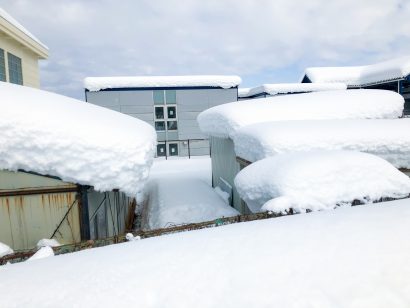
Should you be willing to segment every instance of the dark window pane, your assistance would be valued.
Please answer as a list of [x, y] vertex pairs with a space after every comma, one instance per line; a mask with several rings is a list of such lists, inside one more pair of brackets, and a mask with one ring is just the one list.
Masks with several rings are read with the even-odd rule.
[[157, 144], [157, 155], [158, 157], [165, 156], [166, 156], [166, 149], [165, 144]]
[[168, 106], [167, 109], [167, 113], [169, 114], [167, 114], [169, 119], [175, 119], [176, 117], [176, 107], [173, 106], [173, 107]]
[[10, 82], [16, 84], [22, 85], [23, 83], [22, 69], [21, 58], [17, 57], [10, 53], [8, 53], [9, 79]]
[[164, 104], [164, 91], [162, 90], [154, 90], [153, 92], [153, 96], [154, 104]]
[[158, 131], [165, 131], [165, 122], [161, 121], [157, 122], [155, 122], [155, 130]]
[[155, 107], [155, 118], [158, 119], [164, 119], [164, 107]]
[[178, 154], [178, 144], [169, 144], [169, 155], [172, 156], [177, 156]]
[[167, 90], [165, 91], [166, 97], [166, 103], [169, 104], [176, 104], [176, 90]]
[[6, 81], [6, 77], [5, 64], [4, 50], [2, 49], [0, 49], [0, 81]]
[[177, 121], [167, 121], [167, 129], [170, 130], [177, 130]]

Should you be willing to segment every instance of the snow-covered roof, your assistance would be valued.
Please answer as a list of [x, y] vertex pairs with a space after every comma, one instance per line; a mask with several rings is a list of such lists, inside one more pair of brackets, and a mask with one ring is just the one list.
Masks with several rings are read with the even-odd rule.
[[5, 20], [10, 24], [19, 30], [31, 39], [40, 45], [47, 50], [48, 50], [48, 47], [44, 44], [35, 36], [30, 32], [15, 19], [8, 13], [3, 9], [0, 6], [0, 18], [1, 18]]
[[300, 120], [338, 119], [359, 118], [367, 119], [388, 118], [396, 118], [402, 115], [404, 100], [402, 96], [392, 91], [378, 90], [366, 90], [358, 89], [356, 90], [329, 91], [306, 93], [295, 95], [274, 96], [255, 100], [245, 100], [216, 106], [202, 112], [197, 118], [200, 128], [203, 132], [213, 136], [225, 138], [232, 138], [237, 130], [242, 127], [253, 124], [272, 121]]
[[228, 88], [237, 87], [241, 82], [241, 78], [237, 76], [215, 75], [194, 75], [192, 76], [139, 76], [117, 77], [88, 77], [84, 79], [84, 88], [90, 91], [97, 91], [105, 89], [126, 88], [154, 88], [161, 87], [159, 88], [174, 87], [205, 87]]
[[260, 86], [252, 88], [239, 89], [243, 91], [238, 91], [238, 96], [243, 98], [246, 97], [250, 97], [261, 94], [275, 95], [280, 94], [300, 93], [311, 92], [323, 91], [336, 90], [346, 90], [347, 88], [346, 84], [342, 83], [284, 83], [280, 84], [264, 84]]
[[267, 210], [283, 213], [290, 209], [300, 212], [311, 210], [333, 209], [338, 205], [350, 205], [355, 200], [360, 200], [365, 203], [377, 201], [383, 198], [401, 198], [408, 197], [410, 193], [410, 178], [383, 159], [370, 154], [352, 151], [310, 151], [281, 154], [258, 161], [248, 166], [239, 172], [235, 179], [235, 185], [240, 196], [247, 204], [251, 210], [255, 212]]
[[305, 70], [305, 76], [307, 76], [312, 83], [328, 83], [341, 82], [346, 84], [349, 86], [363, 86], [388, 81], [397, 80], [407, 76], [410, 74], [410, 56], [390, 60], [370, 65], [360, 66], [334, 67], [310, 67]]
[[130, 195], [134, 195], [143, 185], [148, 176], [149, 171], [153, 158], [156, 139], [156, 134], [152, 126], [135, 118], [107, 109], [70, 98], [41, 90], [0, 82], [0, 169], [15, 170], [21, 169], [45, 175], [57, 176], [65, 181], [94, 186], [95, 190], [104, 191], [118, 189]]
[[307, 121], [285, 121], [260, 123], [244, 127], [237, 131], [234, 138], [235, 150], [237, 156], [252, 162], [279, 154], [299, 151], [322, 150], [352, 150], [371, 153], [385, 159], [398, 168], [410, 168], [410, 118], [400, 119], [358, 119]]

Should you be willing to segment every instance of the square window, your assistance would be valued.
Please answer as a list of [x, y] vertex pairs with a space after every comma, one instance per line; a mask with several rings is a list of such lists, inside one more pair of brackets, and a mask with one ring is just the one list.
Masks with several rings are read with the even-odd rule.
[[165, 93], [166, 99], [166, 103], [169, 104], [176, 104], [176, 90], [166, 90]]
[[165, 122], [163, 121], [158, 121], [156, 122], [155, 123], [155, 130], [158, 131], [165, 131]]
[[174, 106], [170, 107], [172, 106], [168, 106], [167, 109], [167, 113], [168, 119], [175, 119], [176, 117], [176, 107]]
[[177, 127], [177, 121], [167, 121], [167, 129], [170, 130], [175, 130], [179, 129]]
[[169, 155], [172, 156], [178, 156], [178, 144], [169, 144]]
[[155, 107], [155, 119], [164, 119], [164, 107]]
[[6, 76], [5, 63], [4, 50], [2, 49], [0, 49], [0, 81], [6, 81]]
[[153, 96], [154, 104], [159, 105], [163, 105], [164, 103], [164, 91], [162, 90], [154, 90], [153, 92]]
[[18, 57], [10, 53], [8, 53], [8, 59], [9, 79], [10, 83], [19, 84], [19, 85], [23, 85], [22, 64], [21, 59]]
[[165, 144], [157, 144], [157, 157], [161, 157], [166, 156], [166, 149]]

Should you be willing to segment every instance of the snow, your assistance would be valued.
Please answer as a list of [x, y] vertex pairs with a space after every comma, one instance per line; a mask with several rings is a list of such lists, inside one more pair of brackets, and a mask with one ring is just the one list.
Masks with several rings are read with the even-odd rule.
[[387, 307], [410, 307], [410, 246], [408, 238], [410, 231], [410, 203], [408, 199], [371, 205], [366, 205], [237, 224], [146, 239], [72, 253], [32, 262], [25, 262], [0, 267], [0, 297], [2, 307], [132, 307], [136, 305], [143, 307], [339, 307], [347, 308], [362, 307], [382, 308]]
[[[240, 196], [253, 212], [264, 211], [271, 211], [284, 214], [289, 208], [299, 212], [333, 209], [338, 205], [351, 205], [351, 201], [358, 200], [367, 203], [380, 200], [382, 198], [401, 198], [408, 197], [410, 193], [410, 178], [379, 157], [370, 154], [351, 151], [313, 151], [309, 152], [297, 152], [286, 154], [281, 154], [258, 161], [248, 166], [239, 172], [235, 179], [235, 185]], [[274, 199], [266, 204], [270, 199]]]
[[222, 217], [237, 216], [238, 212], [227, 204], [225, 200], [214, 191], [211, 186], [211, 164], [210, 157], [200, 157], [184, 158], [165, 160], [159, 159], [155, 160], [146, 190], [148, 197], [148, 221], [147, 229], [154, 229], [189, 223], [193, 223], [213, 220]]
[[252, 89], [248, 87], [249, 88], [238, 88], [238, 97], [246, 97], [249, 92]]
[[35, 254], [28, 259], [26, 260], [29, 261], [30, 261], [42, 259], [54, 256], [54, 252], [52, 248], [48, 246], [47, 246], [39, 248], [39, 249]]
[[260, 86], [240, 91], [238, 91], [238, 96], [243, 98], [244, 97], [249, 97], [265, 93], [269, 95], [285, 94], [294, 93], [315, 92], [319, 91], [340, 90], [346, 90], [347, 88], [346, 84], [342, 83], [283, 83], [279, 84], [264, 84]]
[[39, 44], [43, 47], [48, 50], [48, 47], [45, 45], [37, 38], [24, 27], [16, 20], [9, 14], [3, 9], [0, 6], [0, 17], [4, 19], [16, 28], [18, 29], [33, 40]]
[[216, 193], [224, 200], [226, 204], [229, 204], [229, 199], [230, 197], [228, 193], [224, 191], [218, 186], [216, 187], [214, 187], [214, 189], [215, 193]]
[[238, 129], [247, 125], [271, 121], [300, 120], [341, 119], [367, 119], [396, 118], [402, 115], [404, 100], [402, 96], [392, 91], [378, 90], [346, 90], [344, 91], [329, 91], [306, 93], [295, 95], [274, 96], [255, 100], [247, 100], [215, 106], [200, 113], [197, 119], [201, 130], [205, 133], [213, 136], [225, 138], [232, 138]]
[[408, 76], [410, 73], [410, 56], [406, 56], [375, 64], [362, 66], [334, 67], [313, 67], [305, 69], [305, 74], [313, 83], [320, 82], [340, 82], [345, 83], [350, 86], [362, 86], [384, 81], [395, 80]]
[[119, 88], [145, 88], [168, 87], [207, 87], [230, 88], [237, 87], [241, 82], [241, 78], [237, 76], [215, 75], [193, 75], [191, 76], [139, 76], [117, 77], [87, 77], [84, 81], [84, 87], [90, 91], [99, 91], [104, 89]]
[[46, 247], [57, 247], [62, 245], [57, 241], [58, 240], [53, 239], [42, 239], [36, 244], [37, 248]]
[[13, 253], [14, 252], [9, 246], [5, 244], [0, 242], [0, 258], [4, 257], [5, 256]]
[[235, 151], [237, 156], [252, 162], [268, 157], [283, 153], [314, 150], [352, 150], [370, 153], [382, 157], [398, 168], [410, 168], [410, 137], [408, 133], [410, 129], [410, 118], [400, 119], [359, 119], [307, 121], [281, 121], [260, 123], [244, 127], [238, 130], [234, 137]]
[[152, 126], [144, 122], [129, 116], [94, 105], [52, 93], [31, 88], [0, 82], [0, 151], [0, 169], [15, 170], [23, 169], [45, 175], [57, 176], [63, 180], [69, 182], [92, 186], [99, 191], [108, 191], [114, 189], [119, 189], [129, 195], [133, 195], [142, 188], [148, 176], [154, 153], [156, 141], [156, 134]]

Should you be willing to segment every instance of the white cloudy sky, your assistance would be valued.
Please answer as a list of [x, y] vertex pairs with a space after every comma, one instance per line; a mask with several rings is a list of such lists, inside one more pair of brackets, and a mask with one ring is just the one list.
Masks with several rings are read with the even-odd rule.
[[211, 74], [237, 74], [243, 78], [243, 86], [253, 86], [261, 83], [284, 82], [297, 82], [306, 66], [350, 65], [367, 64], [397, 56], [410, 55], [410, 1], [404, 0], [211, 0], [110, 0], [0, 0], [0, 5], [50, 48], [50, 58], [41, 63], [42, 88], [83, 99], [82, 79], [88, 76], [155, 75]]

